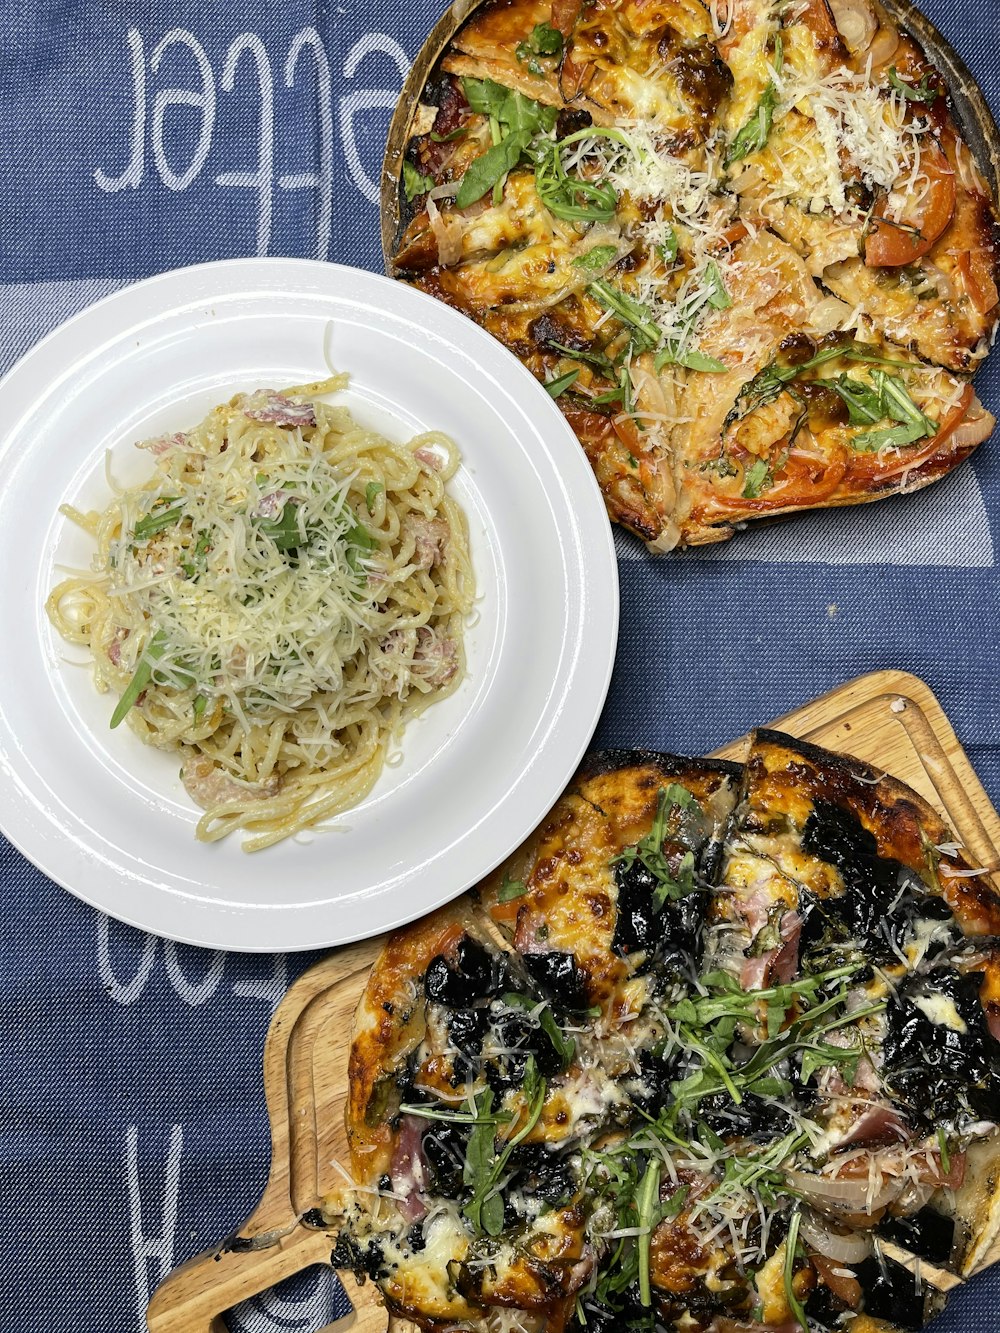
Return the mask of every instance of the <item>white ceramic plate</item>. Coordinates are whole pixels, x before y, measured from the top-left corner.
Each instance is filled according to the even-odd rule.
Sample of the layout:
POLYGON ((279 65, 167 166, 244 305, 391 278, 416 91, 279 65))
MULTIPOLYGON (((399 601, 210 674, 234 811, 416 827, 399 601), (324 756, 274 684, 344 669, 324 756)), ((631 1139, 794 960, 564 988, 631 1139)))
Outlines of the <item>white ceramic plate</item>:
POLYGON ((603 503, 583 454, 558 409, 511 354, 461 315, 399 283, 343 267, 294 259, 223 262, 172 272, 129 288, 81 313, 38 346, 0 383, 0 626, 0 823, 8 837, 48 875, 94 906, 142 928, 186 942, 240 950, 295 950, 346 942, 404 923, 451 899, 499 863, 530 832, 560 793, 590 739, 608 689, 618 630, 617 569, 603 503), (326 356, 353 377, 343 400, 362 421, 399 438, 436 426, 459 443, 464 464, 452 485, 469 518, 479 596, 476 622, 467 632, 468 676, 458 692, 411 723, 403 736, 401 763, 386 770, 366 801, 322 829, 251 856, 234 839, 206 846, 193 838, 198 813, 179 784, 177 756, 145 747, 127 728, 108 729, 114 700, 95 691, 84 652, 65 644, 49 625, 42 604, 65 566, 88 567, 93 545, 57 511, 66 500, 84 509, 106 504, 105 450, 116 477, 130 483, 148 475, 149 459, 132 445, 150 434, 187 428, 237 390, 307 381, 326 373, 326 356))

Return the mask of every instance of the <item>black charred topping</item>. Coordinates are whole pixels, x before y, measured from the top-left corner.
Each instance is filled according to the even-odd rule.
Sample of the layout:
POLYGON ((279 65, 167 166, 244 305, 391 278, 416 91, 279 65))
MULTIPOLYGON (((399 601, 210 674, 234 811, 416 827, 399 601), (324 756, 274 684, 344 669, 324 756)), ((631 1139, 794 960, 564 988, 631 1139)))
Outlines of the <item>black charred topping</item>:
POLYGON ((792 366, 804 363, 815 355, 816 345, 810 337, 803 333, 793 333, 785 337, 779 345, 779 351, 785 364, 792 366))
POLYGON ((585 979, 578 968, 574 956, 570 953, 555 951, 547 953, 531 953, 524 955, 523 960, 526 969, 544 993, 560 1008, 573 1012, 585 1011, 590 1005, 585 979))
POLYGON ((979 995, 984 974, 939 969, 924 977, 911 977, 900 983, 887 1006, 883 1044, 883 1075, 888 1088, 930 1127, 945 1119, 972 1115, 975 1119, 1000 1120, 1000 1045, 988 1030, 979 995), (933 1005, 936 999, 952 1002, 965 1030, 960 1031, 944 1022, 936 1023, 918 1006, 921 1000, 933 1005))
POLYGON ((385 1256, 377 1240, 372 1238, 363 1246, 353 1239, 345 1230, 338 1235, 336 1244, 331 1254, 331 1266, 337 1269, 352 1270, 359 1278, 366 1276, 373 1280, 389 1276, 391 1270, 385 1261, 385 1256))
POLYGON ((422 1226, 419 1222, 413 1224, 407 1233, 407 1244, 410 1250, 414 1252, 419 1252, 426 1248, 426 1239, 424 1235, 422 1226))
POLYGON ((808 1317, 810 1333, 830 1333, 839 1327, 839 1320, 847 1307, 841 1303, 826 1285, 819 1283, 809 1296, 805 1306, 808 1317))
POLYGON ((881 1260, 871 1257, 853 1268, 862 1289, 864 1313, 871 1317, 884 1320, 897 1328, 917 1333, 925 1325, 925 1288, 918 1278, 904 1267, 882 1256, 881 1260))
POLYGON ((953 1253, 955 1241, 955 1221, 928 1206, 909 1217, 887 1218, 875 1229, 879 1237, 894 1243, 920 1258, 939 1267, 947 1265, 953 1253))
POLYGON ((643 970, 648 970, 655 961, 658 974, 668 976, 688 970, 692 962, 697 968, 702 954, 702 936, 708 897, 698 891, 676 901, 667 900, 660 910, 656 911, 654 894, 658 886, 657 879, 639 859, 629 864, 618 862, 614 868, 618 891, 616 924, 611 949, 621 958, 641 951, 648 955, 643 970))
POLYGON ((530 1196, 537 1196, 554 1205, 572 1198, 577 1188, 572 1168, 567 1160, 550 1151, 541 1143, 525 1143, 518 1146, 512 1155, 510 1164, 514 1174, 512 1186, 523 1191, 530 1196))
POLYGON ((767 1100, 752 1092, 742 1092, 742 1102, 737 1105, 725 1091, 703 1098, 699 1104, 698 1114, 714 1133, 724 1140, 739 1138, 764 1144, 791 1131, 795 1127, 792 1118, 772 1100, 767 1100))
POLYGON ((425 979, 426 994, 430 1000, 450 1008, 466 1008, 478 1000, 490 998, 506 987, 505 969, 500 960, 492 957, 482 945, 466 935, 458 942, 456 963, 450 964, 441 954, 434 958, 428 967, 425 979))
POLYGON ((563 1063, 561 1055, 557 1054, 547 1034, 528 1017, 527 1013, 521 1010, 509 1010, 493 1020, 493 1029, 497 1045, 503 1053, 493 1057, 484 1069, 489 1083, 498 1099, 510 1088, 519 1087, 524 1078, 529 1056, 533 1056, 539 1073, 544 1077, 550 1077, 562 1071, 563 1063))
POLYGON ((326 1222, 322 1212, 319 1208, 313 1208, 306 1211, 302 1216, 301 1221, 308 1227, 319 1229, 325 1228, 326 1222))
POLYGON ((817 902, 813 911, 808 914, 803 934, 803 946, 808 949, 821 939, 826 943, 854 940, 870 958, 884 959, 893 953, 883 926, 892 913, 898 924, 906 923, 906 912, 900 913, 901 893, 909 889, 911 902, 915 886, 923 887, 915 873, 895 859, 880 857, 875 836, 864 827, 854 814, 824 800, 817 799, 803 829, 803 847, 806 852, 834 866, 840 873, 844 883, 844 894, 817 902))
POLYGON ((648 1115, 655 1117, 670 1101, 672 1083, 678 1078, 677 1058, 666 1060, 652 1051, 644 1050, 639 1053, 639 1074, 628 1079, 624 1086, 632 1104, 648 1115))
POLYGON ((714 43, 706 38, 696 44, 683 46, 669 61, 668 68, 676 79, 681 93, 702 120, 708 120, 729 93, 733 85, 733 73, 720 57, 714 43))
POLYGON ((463 1166, 470 1127, 455 1122, 431 1122, 421 1141, 422 1152, 430 1167, 435 1191, 444 1197, 454 1199, 461 1195, 463 1188, 463 1166))
POLYGON ((543 349, 556 350, 561 347, 568 347, 575 351, 588 351, 592 346, 591 341, 573 329, 545 313, 538 317, 529 327, 529 333, 536 346, 543 349))
POLYGON ((589 112, 582 110, 572 110, 567 108, 560 111, 556 123, 556 139, 562 139, 572 134, 588 128, 592 125, 592 118, 589 112))
POLYGON ((463 1077, 474 1077, 473 1064, 481 1054, 484 1038, 489 1026, 490 1016, 487 1008, 455 1010, 450 1017, 448 1027, 450 1040, 464 1058, 460 1063, 466 1068, 463 1077))

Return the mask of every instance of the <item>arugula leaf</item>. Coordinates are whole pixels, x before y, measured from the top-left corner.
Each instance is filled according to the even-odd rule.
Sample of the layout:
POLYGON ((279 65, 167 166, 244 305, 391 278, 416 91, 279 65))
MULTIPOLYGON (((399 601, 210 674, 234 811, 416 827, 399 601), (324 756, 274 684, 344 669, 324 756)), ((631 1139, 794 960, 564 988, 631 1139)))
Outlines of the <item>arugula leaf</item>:
POLYGON ((892 87, 903 96, 906 101, 931 104, 937 101, 940 95, 940 89, 930 87, 931 74, 925 74, 918 86, 905 81, 900 76, 897 69, 894 65, 889 72, 889 81, 892 87))
POLYGON ((875 453, 887 447, 898 448, 907 446, 926 438, 926 432, 918 426, 911 424, 904 424, 893 427, 888 427, 858 435, 850 441, 851 448, 858 452, 875 453))
POLYGON ((683 347, 669 340, 655 356, 654 367, 658 372, 664 365, 673 364, 704 373, 723 373, 729 368, 722 362, 695 349, 683 347))
POLYGON ((774 112, 779 102, 778 93, 773 81, 769 82, 755 110, 727 148, 724 160, 725 169, 765 147, 772 129, 774 112))
POLYGON ((672 227, 665 241, 657 247, 657 250, 665 264, 673 264, 677 259, 679 247, 679 241, 675 230, 672 227))
POLYGON ((651 1243, 654 1226, 654 1211, 659 1199, 659 1193, 661 1166, 659 1161, 653 1159, 647 1167, 636 1197, 636 1205, 640 1234, 637 1238, 639 1299, 642 1306, 648 1309, 652 1302, 650 1275, 651 1243))
POLYGON ((589 273, 603 271, 618 257, 618 249, 612 245, 598 245, 581 255, 576 256, 572 261, 573 265, 589 273))
POLYGON ((442 135, 432 131, 429 137, 433 143, 445 143, 454 141, 465 136, 468 132, 468 126, 461 126, 447 134, 442 135))
POLYGON ((606 309, 612 312, 624 323, 630 326, 644 345, 650 348, 657 346, 661 340, 662 333, 649 307, 604 280, 597 280, 588 286, 587 291, 606 309))
POLYGON ((360 573, 360 561, 363 552, 370 552, 378 549, 379 542, 362 523, 356 522, 345 533, 343 539, 345 545, 347 561, 354 573, 360 573))
POLYGON ((557 398, 575 383, 581 372, 576 368, 550 381, 544 382, 544 387, 551 397, 557 398))
MULTIPOLYGON (((527 1114, 523 1124, 505 1143, 500 1152, 496 1152, 496 1139, 493 1123, 475 1125, 469 1137, 463 1169, 463 1181, 474 1192, 462 1212, 477 1230, 491 1236, 498 1236, 503 1229, 504 1201, 497 1187, 515 1148, 531 1132, 540 1117, 546 1094, 546 1080, 539 1075, 534 1057, 529 1054, 523 1081, 523 1094, 527 1104, 527 1114)), ((492 1089, 487 1088, 475 1099, 476 1116, 489 1116, 492 1111, 493 1096, 492 1089)))
POLYGON ((796 1321, 804 1333, 809 1333, 809 1325, 805 1311, 794 1290, 793 1282, 798 1246, 798 1238, 801 1219, 801 1209, 796 1207, 790 1218, 786 1237, 783 1276, 786 1299, 796 1321))
POLYGON ((308 541, 308 536, 304 536, 299 527, 298 516, 299 503, 291 499, 285 501, 279 516, 275 519, 261 518, 257 525, 260 532, 271 539, 279 550, 288 553, 296 551, 308 541))
POLYGON ((525 145, 518 136, 509 135, 473 161, 463 176, 455 200, 456 208, 463 209, 476 202, 502 181, 519 161, 525 145))
POLYGON ((886 446, 901 447, 935 436, 940 428, 938 423, 926 416, 915 404, 907 391, 902 379, 879 370, 873 373, 873 382, 879 403, 883 408, 882 416, 900 422, 900 426, 863 433, 851 439, 851 447, 862 452, 875 452, 886 446))
POLYGON ((854 425, 874 424, 883 419, 885 415, 880 397, 871 386, 852 378, 845 373, 832 381, 815 381, 838 394, 848 407, 849 413, 849 424, 854 425))
POLYGON ((110 728, 114 729, 118 727, 152 680, 156 662, 163 657, 167 646, 166 634, 161 630, 157 630, 143 651, 133 675, 121 696, 111 718, 110 728))
POLYGON ((501 187, 504 179, 518 163, 534 137, 553 128, 558 114, 556 108, 546 106, 515 91, 507 89, 491 80, 464 78, 462 82, 466 97, 472 110, 489 118, 494 131, 494 144, 472 162, 462 178, 455 199, 456 208, 464 209, 496 187, 501 187))
POLYGON ((543 141, 536 160, 535 183, 538 196, 549 211, 558 218, 571 221, 608 222, 614 217, 618 202, 617 192, 609 182, 595 183, 567 174, 562 162, 560 147, 569 140, 558 143, 543 141))
POLYGON ((194 721, 198 722, 205 713, 208 701, 207 697, 201 694, 197 694, 193 701, 192 708, 194 721))
POLYGON ((152 511, 136 522, 133 532, 134 539, 141 542, 175 524, 183 514, 185 506, 181 504, 174 504, 173 498, 157 501, 152 511), (164 505, 173 507, 163 508, 164 505))
POLYGON ((770 489, 773 484, 773 476, 768 459, 759 458, 745 471, 743 498, 754 499, 759 497, 764 490, 770 489))
POLYGON ((841 359, 875 366, 913 370, 913 363, 887 359, 868 344, 860 343, 853 339, 844 339, 822 348, 812 357, 795 365, 785 365, 775 359, 765 365, 741 390, 723 426, 723 435, 736 422, 759 408, 776 400, 787 386, 810 371, 831 361, 841 359))
POLYGON ((366 485, 365 494, 365 502, 369 515, 373 515, 374 509, 375 501, 379 493, 384 492, 384 484, 376 481, 371 481, 366 485))
POLYGON ((412 202, 418 196, 426 193, 433 188, 435 183, 433 177, 423 174, 409 161, 403 161, 402 175, 405 195, 408 202, 412 202))
POLYGON ((562 1070, 566 1069, 572 1061, 576 1048, 575 1039, 562 1031, 550 1006, 529 996, 509 992, 503 995, 503 1003, 512 1008, 518 1008, 528 1013, 537 1010, 536 1021, 539 1027, 546 1034, 555 1053, 560 1060, 562 1070))
POLYGON ((637 859, 658 882, 654 892, 654 907, 659 912, 668 900, 676 901, 696 890, 693 853, 687 851, 682 858, 676 875, 672 871, 663 852, 663 844, 667 839, 671 822, 682 816, 684 811, 697 806, 695 799, 688 790, 679 784, 672 783, 658 792, 656 810, 651 829, 636 845, 627 848, 612 860, 612 866, 621 863, 628 869, 637 859))
POLYGON ((708 305, 717 310, 726 309, 732 307, 732 301, 726 289, 716 260, 710 260, 706 266, 704 276, 709 288, 708 305))
POLYGON ((520 880, 511 880, 505 871, 501 885, 498 891, 498 902, 503 903, 509 902, 526 894, 528 887, 526 883, 520 880))

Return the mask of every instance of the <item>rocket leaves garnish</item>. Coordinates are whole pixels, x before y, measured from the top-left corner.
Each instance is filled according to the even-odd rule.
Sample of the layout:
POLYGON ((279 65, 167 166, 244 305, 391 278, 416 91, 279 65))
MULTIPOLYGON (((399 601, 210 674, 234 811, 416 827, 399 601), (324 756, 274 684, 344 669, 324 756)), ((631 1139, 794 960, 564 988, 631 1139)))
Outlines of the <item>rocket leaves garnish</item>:
POLYGON ((493 1090, 487 1086, 473 1101, 477 1119, 469 1136, 463 1167, 463 1181, 473 1194, 463 1208, 463 1214, 478 1232, 494 1237, 502 1233, 504 1218, 504 1201, 498 1187, 514 1150, 527 1136, 538 1122, 546 1096, 546 1080, 539 1075, 534 1057, 529 1054, 522 1086, 525 1107, 525 1117, 519 1128, 497 1150, 496 1123, 491 1117, 493 1109, 493 1090))
POLYGON ((772 129, 774 113, 779 101, 777 90, 773 81, 769 81, 767 86, 751 116, 739 131, 727 149, 724 160, 724 165, 727 169, 739 161, 766 147, 772 129))
POLYGON ((111 729, 117 728, 151 682, 155 668, 155 663, 164 656, 167 645, 166 635, 158 629, 142 653, 132 677, 121 696, 111 718, 110 725, 111 729))
POLYGON ((456 208, 466 209, 496 187, 500 187, 508 174, 517 165, 536 136, 553 128, 558 114, 554 107, 549 107, 492 81, 464 78, 461 83, 471 110, 489 118, 496 142, 470 164, 459 185, 455 200, 456 208))
POLYGON ((152 510, 136 522, 133 532, 135 540, 143 541, 174 525, 184 513, 184 505, 175 503, 176 496, 158 500, 152 510))
POLYGON ((671 825, 679 823, 684 811, 697 806, 695 799, 687 789, 675 782, 658 791, 657 806, 651 829, 636 845, 627 848, 612 860, 612 865, 622 864, 627 870, 638 860, 658 882, 654 895, 654 905, 659 911, 668 900, 676 900, 686 896, 695 889, 693 853, 685 852, 676 871, 672 870, 663 852, 663 845, 671 831, 671 825))

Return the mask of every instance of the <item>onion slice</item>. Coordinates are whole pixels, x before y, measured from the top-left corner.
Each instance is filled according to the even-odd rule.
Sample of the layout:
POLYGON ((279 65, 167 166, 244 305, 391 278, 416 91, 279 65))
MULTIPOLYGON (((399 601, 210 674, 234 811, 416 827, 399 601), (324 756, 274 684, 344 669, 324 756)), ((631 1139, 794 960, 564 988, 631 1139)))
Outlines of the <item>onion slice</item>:
POLYGON ((869 1233, 859 1232, 842 1233, 831 1229, 828 1223, 814 1214, 803 1213, 800 1228, 800 1234, 816 1252, 826 1257, 848 1265, 861 1263, 872 1253, 873 1243, 869 1233))

